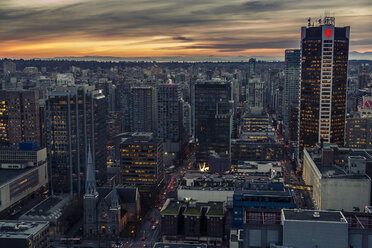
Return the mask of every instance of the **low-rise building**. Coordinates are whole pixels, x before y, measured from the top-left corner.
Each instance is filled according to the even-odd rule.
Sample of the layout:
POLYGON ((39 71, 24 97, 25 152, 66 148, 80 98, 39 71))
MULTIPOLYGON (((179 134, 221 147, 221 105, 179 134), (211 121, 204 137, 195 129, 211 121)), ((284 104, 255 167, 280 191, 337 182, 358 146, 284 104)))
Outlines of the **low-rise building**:
POLYGON ((169 241, 174 242, 181 241, 185 241, 197 243, 204 243, 212 245, 221 245, 223 240, 224 231, 225 208, 223 202, 218 202, 198 203, 194 201, 177 201, 173 199, 167 199, 167 200, 160 212, 161 216, 161 228, 164 242, 169 241))
POLYGON ((0 220, 0 247, 15 247, 42 248, 46 248, 50 247, 49 240, 49 224, 46 220, 42 222, 28 221, 4 220, 0 220))
POLYGON ((317 208, 322 210, 331 209, 336 209, 350 211, 361 209, 370 204, 371 192, 371 178, 366 174, 367 160, 370 159, 363 155, 363 151, 359 151, 345 148, 340 148, 336 145, 330 144, 318 144, 316 148, 304 148, 303 171, 303 178, 306 184, 313 186, 312 197, 317 208))
POLYGON ((293 210, 283 209, 281 213, 282 226, 283 230, 283 246, 288 247, 311 248, 316 247, 323 248, 329 248, 333 247, 335 248, 348 247, 348 223, 341 211, 333 211, 293 210))
MULTIPOLYGON (((68 216, 63 216, 64 212, 66 208, 70 207, 72 199, 72 196, 51 196, 44 200, 28 211, 24 214, 19 217, 19 220, 26 221, 48 221, 50 225, 49 230, 51 235, 56 234, 62 234, 66 232, 69 228, 68 224, 63 220, 68 216)), ((75 209, 74 212, 79 211, 75 209)))
POLYGON ((1 164, 0 173, 0 211, 2 211, 36 191, 42 187, 47 185, 48 181, 48 175, 46 153, 46 148, 41 149, 31 150, 5 149, 0 150, 0 166, 1 164))
POLYGON ((233 197, 233 224, 232 222, 234 228, 242 228, 244 223, 244 217, 246 209, 257 208, 277 209, 284 208, 296 208, 294 197, 292 190, 284 185, 283 182, 277 181, 267 182, 251 181, 253 182, 248 182, 240 189, 235 190, 233 197))

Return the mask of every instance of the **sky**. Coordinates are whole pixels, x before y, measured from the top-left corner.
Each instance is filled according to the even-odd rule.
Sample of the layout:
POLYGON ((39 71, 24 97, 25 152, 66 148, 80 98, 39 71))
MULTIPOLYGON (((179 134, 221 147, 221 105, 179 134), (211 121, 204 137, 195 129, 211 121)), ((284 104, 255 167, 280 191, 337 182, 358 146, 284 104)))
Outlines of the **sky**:
POLYGON ((306 26, 308 17, 319 18, 327 11, 336 16, 336 26, 351 26, 351 34, 350 51, 372 52, 372 0, 366 0, 217 0, 0 0, 0 58, 38 58, 72 56, 158 57, 171 56, 282 56, 287 48, 299 48, 300 26, 306 26))

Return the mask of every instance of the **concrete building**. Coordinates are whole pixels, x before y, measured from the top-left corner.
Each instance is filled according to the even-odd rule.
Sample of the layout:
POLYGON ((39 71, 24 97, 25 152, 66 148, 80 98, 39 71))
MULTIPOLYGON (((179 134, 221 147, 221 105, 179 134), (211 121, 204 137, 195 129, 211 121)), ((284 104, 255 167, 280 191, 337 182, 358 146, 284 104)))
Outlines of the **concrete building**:
POLYGON ((281 213, 282 217, 281 216, 283 231, 283 246, 297 248, 311 248, 315 247, 324 248, 344 248, 348 247, 348 223, 341 211, 331 211, 293 210, 283 209, 281 213))
POLYGON ((244 228, 240 229, 232 229, 230 233, 230 248, 237 248, 241 247, 248 248, 259 247, 288 248, 317 247, 321 248, 336 247, 334 248, 342 247, 346 248, 350 247, 367 248, 371 247, 372 243, 372 227, 371 222, 372 218, 372 214, 368 213, 354 212, 329 211, 309 210, 295 209, 291 210, 287 209, 278 210, 270 209, 247 209, 245 215, 244 228))
POLYGON ((157 127, 156 129, 157 123, 157 108, 156 91, 154 87, 146 86, 139 86, 137 87, 131 87, 130 91, 131 93, 130 111, 131 117, 131 131, 136 132, 152 132, 156 133, 157 127))
POLYGON ((361 209, 370 204, 371 184, 371 179, 366 173, 367 159, 362 152, 355 150, 350 150, 346 148, 340 148, 335 144, 317 144, 317 148, 308 148, 304 150, 303 167, 303 178, 306 184, 313 186, 312 197, 317 208, 322 210, 331 209, 342 209, 348 211, 352 211, 356 209, 361 209))
POLYGON ((228 203, 228 202, 232 203, 232 199, 234 194, 235 188, 233 187, 212 187, 184 186, 180 186, 177 190, 177 199, 180 201, 184 201, 185 199, 189 199, 195 201, 199 203, 205 203, 213 201, 222 202, 228 203))
POLYGON ((46 220, 42 222, 28 221, 4 220, 0 220, 0 247, 12 247, 16 248, 20 247, 37 248, 50 248, 49 237, 49 224, 46 220))
POLYGON ((48 174, 47 165, 46 148, 31 151, 29 150, 0 150, 0 162, 1 166, 0 173, 0 194, 1 198, 0 211, 2 211, 31 194, 42 187, 47 185, 48 181, 48 174))
POLYGON ((280 161, 273 162, 271 161, 244 161, 244 162, 234 165, 232 169, 236 174, 243 173, 249 175, 253 175, 257 174, 264 175, 271 177, 275 177, 277 176, 281 177, 282 173, 282 168, 280 162, 280 161))

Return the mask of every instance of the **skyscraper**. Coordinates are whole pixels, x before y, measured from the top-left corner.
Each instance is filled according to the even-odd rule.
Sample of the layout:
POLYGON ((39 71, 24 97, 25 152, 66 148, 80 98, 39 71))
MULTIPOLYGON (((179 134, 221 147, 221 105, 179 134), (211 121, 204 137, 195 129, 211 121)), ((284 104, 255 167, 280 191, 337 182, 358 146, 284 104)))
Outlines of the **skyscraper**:
POLYGON ((256 71, 256 60, 255 58, 251 58, 250 60, 249 58, 248 70, 250 78, 251 77, 253 77, 255 75, 256 71))
POLYGON ((96 178, 99 185, 103 184, 106 179, 106 123, 105 117, 107 113, 107 107, 104 95, 99 91, 94 90, 93 86, 84 85, 75 87, 64 87, 51 92, 46 102, 46 107, 45 111, 46 119, 46 140, 48 152, 48 161, 50 177, 50 185, 53 193, 71 193, 83 194, 86 176, 85 174, 87 162, 88 144, 90 144, 93 152, 93 162, 96 169, 96 178))
POLYGON ((214 150, 217 154, 230 157, 231 145, 232 119, 233 113, 233 105, 232 86, 230 82, 221 80, 212 80, 210 81, 197 81, 193 87, 192 93, 193 97, 193 105, 192 103, 195 124, 194 125, 194 136, 197 142, 197 147, 196 160, 199 165, 207 162, 207 159, 210 151, 214 150))
POLYGON ((156 132, 156 109, 157 111, 156 102, 156 95, 155 88, 148 86, 140 86, 136 87, 131 87, 131 111, 130 109, 131 116, 131 130, 137 132, 156 132))
POLYGON ((321 26, 301 27, 301 50, 302 54, 301 69, 301 85, 300 108, 299 131, 299 142, 301 151, 305 147, 314 147, 316 143, 321 141, 334 143, 343 146, 344 140, 346 97, 347 71, 350 27, 334 27, 334 17, 325 17, 321 26))
POLYGON ((38 91, 24 90, 0 90, 0 146, 7 146, 18 147, 20 142, 37 142, 40 146, 39 103, 39 96, 38 91))
POLYGON ((283 123, 285 127, 286 132, 285 133, 286 138, 288 138, 290 132, 289 127, 290 120, 292 115, 298 115, 298 110, 300 82, 300 73, 301 57, 299 49, 286 49, 285 52, 285 76, 283 100, 283 123))
POLYGON ((182 110, 181 91, 179 84, 158 84, 157 87, 157 112, 158 116, 157 121, 157 136, 164 141, 164 152, 179 152, 182 141, 182 134, 183 124, 182 120, 183 114, 182 110))

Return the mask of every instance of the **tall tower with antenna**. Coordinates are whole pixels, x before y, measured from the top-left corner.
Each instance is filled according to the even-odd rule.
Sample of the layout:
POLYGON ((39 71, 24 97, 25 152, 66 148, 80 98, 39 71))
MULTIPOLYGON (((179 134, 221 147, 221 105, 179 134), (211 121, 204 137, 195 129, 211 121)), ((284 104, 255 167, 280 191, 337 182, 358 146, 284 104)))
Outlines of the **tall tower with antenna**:
POLYGON ((349 47, 350 27, 335 27, 335 17, 326 15, 323 19, 323 23, 315 27, 301 27, 301 83, 300 104, 299 127, 299 138, 300 152, 305 147, 313 147, 323 139, 324 142, 333 143, 343 146, 344 142, 347 72, 349 47))

